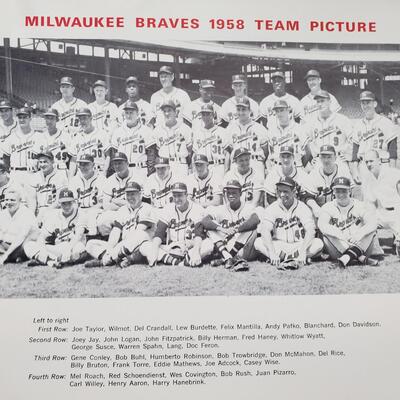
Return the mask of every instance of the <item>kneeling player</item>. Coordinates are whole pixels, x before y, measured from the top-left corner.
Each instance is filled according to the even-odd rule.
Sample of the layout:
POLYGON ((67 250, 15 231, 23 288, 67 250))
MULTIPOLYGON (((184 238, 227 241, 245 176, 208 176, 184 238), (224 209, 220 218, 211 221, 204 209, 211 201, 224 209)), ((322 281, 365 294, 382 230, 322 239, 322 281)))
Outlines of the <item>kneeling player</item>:
POLYGON ((317 256, 322 251, 323 245, 321 240, 315 237, 315 226, 313 216, 311 210, 302 202, 296 198, 296 183, 291 177, 282 177, 276 185, 278 200, 266 208, 261 226, 260 226, 262 237, 255 240, 255 248, 270 259, 271 264, 282 270, 293 269, 297 269, 308 262, 310 258, 317 256))
POLYGON ((152 255, 148 259, 150 267, 158 261, 168 265, 183 265, 195 267, 200 266, 203 259, 211 254, 214 246, 210 239, 202 240, 200 222, 203 218, 205 214, 203 207, 188 199, 187 186, 181 182, 176 182, 172 187, 173 203, 166 206, 161 214, 158 222, 153 240, 143 245, 148 254, 152 255))
POLYGON ((154 211, 153 207, 146 203, 142 203, 142 189, 138 182, 127 182, 125 189, 127 204, 121 207, 115 214, 115 220, 108 241, 96 240, 98 239, 89 240, 86 247, 87 252, 96 259, 85 263, 85 267, 93 267, 106 266, 116 264, 123 268, 128 266, 142 259, 149 255, 142 248, 143 243, 150 240, 154 231, 155 220, 153 218, 154 211), (120 241, 121 235, 123 239, 120 241))
POLYGON ((221 261, 215 259, 212 265, 224 264, 226 268, 235 271, 243 271, 249 269, 246 259, 250 259, 257 232, 256 231, 259 219, 252 204, 241 200, 242 187, 238 181, 233 180, 228 182, 224 186, 224 195, 227 201, 222 205, 209 208, 208 213, 201 222, 202 227, 207 231, 208 235, 215 245, 218 252, 222 258, 221 261))
POLYGON ((364 203, 350 197, 350 189, 351 183, 349 179, 344 177, 338 177, 333 181, 332 186, 335 198, 334 200, 327 203, 322 207, 318 222, 318 226, 323 236, 325 247, 332 258, 338 261, 340 267, 344 268, 352 262, 359 262, 374 266, 378 266, 378 261, 368 257, 372 249, 372 245, 377 229, 377 220, 374 208, 369 207, 364 203))

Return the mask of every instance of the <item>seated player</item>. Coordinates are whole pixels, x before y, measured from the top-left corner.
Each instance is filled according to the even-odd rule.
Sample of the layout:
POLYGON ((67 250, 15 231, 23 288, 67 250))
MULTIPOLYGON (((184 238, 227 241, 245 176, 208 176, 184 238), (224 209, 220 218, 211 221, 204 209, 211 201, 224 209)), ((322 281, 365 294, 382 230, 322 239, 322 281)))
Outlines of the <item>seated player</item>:
POLYGON ((378 266, 378 261, 368 257, 372 250, 374 237, 376 236, 377 224, 377 219, 374 210, 365 203, 351 198, 350 193, 351 182, 348 178, 342 177, 337 177, 332 184, 335 199, 322 206, 320 216, 318 222, 318 227, 322 234, 325 247, 332 259, 337 260, 341 268, 345 268, 352 263, 358 262, 374 266, 378 266))
POLYGON ((209 163, 206 155, 202 154, 197 154, 193 157, 194 173, 189 176, 186 182, 188 189, 189 198, 195 202, 206 208, 209 206, 218 205, 222 204, 221 180, 214 174, 214 172, 209 170, 209 163))
POLYGON ((160 215, 153 240, 143 244, 142 250, 146 252, 149 264, 151 267, 157 262, 169 265, 183 265, 195 267, 201 266, 203 259, 211 254, 214 246, 210 239, 202 240, 201 232, 197 232, 200 228, 200 222, 203 218, 205 214, 204 208, 188 199, 187 185, 181 182, 176 182, 172 187, 173 203, 166 206, 160 215))
POLYGON ((224 190, 225 204, 214 207, 210 207, 207 211, 207 214, 201 222, 202 228, 206 230, 208 236, 214 244, 221 259, 212 261, 213 266, 224 264, 226 268, 235 271, 245 271, 249 269, 246 260, 250 260, 253 252, 254 243, 257 233, 257 226, 260 221, 252 204, 244 202, 241 198, 242 187, 238 181, 233 180, 226 183, 223 189, 224 190))
POLYGON ((127 183, 125 190, 127 204, 121 207, 115 214, 115 219, 108 241, 94 239, 88 241, 86 248, 87 252, 96 259, 85 262, 85 267, 89 268, 116 264, 121 267, 126 267, 141 260, 147 261, 142 258, 148 255, 141 245, 145 242, 151 240, 154 232, 155 223, 154 216, 154 209, 148 204, 142 202, 142 187, 136 182, 132 181, 127 183))
POLYGON ((309 263, 311 258, 319 255, 323 248, 323 244, 321 240, 315 237, 315 226, 313 217, 310 209, 302 202, 297 199, 297 183, 290 177, 283 177, 276 183, 278 200, 266 208, 260 226, 261 238, 257 238, 254 245, 255 249, 260 252, 268 258, 271 264, 282 270, 292 269, 296 269, 309 263))
POLYGON ((266 204, 271 204, 278 198, 277 191, 277 184, 282 177, 290 177, 296 182, 298 190, 298 194, 302 193, 308 182, 307 173, 301 168, 297 168, 295 164, 295 159, 294 148, 291 146, 282 146, 280 149, 280 165, 276 165, 268 174, 265 180, 265 184, 266 204))
POLYGON ((67 264, 72 264, 77 263, 82 260, 85 254, 85 235, 86 223, 83 211, 78 208, 76 200, 69 189, 61 189, 59 196, 59 201, 61 209, 54 210, 51 217, 45 219, 42 226, 40 236, 36 241, 29 241, 24 247, 26 255, 31 259, 28 266, 44 265, 61 268, 67 264))
POLYGON ((144 190, 143 194, 144 200, 157 209, 162 209, 173 201, 171 190, 172 184, 176 182, 177 177, 171 172, 171 170, 168 158, 158 157, 155 161, 155 173, 149 176, 144 185, 144 190))
POLYGON ((33 212, 21 203, 21 193, 19 188, 10 187, 5 193, 5 209, 0 210, 0 265, 10 262, 17 262, 27 258, 23 248, 28 241, 37 239, 39 232, 37 226, 37 221, 33 212))
POLYGON ((7 204, 5 201, 6 195, 6 191, 10 188, 17 188, 18 194, 19 192, 22 196, 23 191, 22 187, 12 179, 11 178, 9 172, 9 168, 4 162, 0 160, 0 210, 5 209, 7 204))
POLYGON ((263 181, 264 179, 262 175, 257 173, 250 165, 250 156, 251 154, 249 150, 245 148, 240 148, 235 150, 233 157, 235 163, 232 167, 231 170, 226 173, 223 182, 223 186, 229 181, 235 180, 239 182, 242 188, 242 195, 245 201, 251 203, 254 207, 258 206, 262 199, 263 181))

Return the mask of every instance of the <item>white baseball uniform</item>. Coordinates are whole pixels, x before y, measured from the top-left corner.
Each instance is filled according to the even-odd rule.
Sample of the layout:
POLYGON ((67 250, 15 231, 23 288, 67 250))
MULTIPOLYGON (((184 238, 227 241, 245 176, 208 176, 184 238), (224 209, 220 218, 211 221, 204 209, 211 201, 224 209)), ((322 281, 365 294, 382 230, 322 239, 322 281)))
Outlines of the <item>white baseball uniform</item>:
POLYGON ((135 177, 133 175, 131 170, 126 177, 122 178, 116 173, 112 174, 111 176, 107 178, 103 186, 103 194, 104 198, 109 200, 110 202, 114 199, 125 199, 125 189, 128 182, 134 181, 140 184, 140 182, 137 182, 135 177))
POLYGON ((87 107, 87 103, 80 99, 74 97, 71 102, 67 102, 62 98, 53 104, 51 108, 57 110, 59 115, 59 123, 58 121, 59 128, 64 130, 70 133, 71 137, 74 136, 79 129, 79 120, 76 114, 79 109, 87 107))
MULTIPOLYGON (((319 107, 316 100, 314 99, 314 95, 309 92, 308 94, 303 97, 300 101, 304 110, 304 114, 306 120, 317 114, 318 110, 319 112, 319 107)), ((335 96, 333 94, 329 93, 331 103, 330 108, 333 113, 341 111, 341 107, 335 96)))
POLYGON ((99 174, 96 171, 91 178, 87 179, 79 172, 74 176, 70 180, 69 189, 74 193, 74 197, 77 201, 79 208, 87 210, 93 208, 98 209, 102 206, 103 191, 105 187, 106 182, 104 176, 99 174))
POLYGON ((293 118, 297 118, 304 119, 304 112, 302 104, 298 98, 286 92, 282 97, 278 97, 274 92, 263 99, 260 104, 260 112, 261 116, 270 120, 275 117, 275 112, 273 109, 275 102, 280 101, 284 101, 288 104, 290 112, 293 118))
MULTIPOLYGON (((71 137, 70 133, 64 130, 58 129, 55 134, 51 135, 46 131, 44 132, 44 136, 46 140, 46 150, 51 152, 54 157, 54 164, 57 169, 67 171, 67 163, 69 158, 69 154, 71 143, 71 137)), ((37 149, 36 152, 40 152, 37 149)))
POLYGON ((120 113, 117 106, 113 103, 109 101, 105 101, 103 104, 99 104, 95 101, 87 105, 89 110, 92 112, 92 122, 95 127, 107 131, 112 132, 118 125, 118 120, 120 113))
POLYGON ((172 202, 172 197, 171 188, 173 183, 177 182, 177 178, 170 171, 167 175, 163 180, 158 177, 157 172, 149 176, 144 185, 143 196, 148 199, 150 199, 151 203, 155 208, 159 209, 163 209, 164 207, 172 202))
POLYGON ((204 104, 211 104, 213 107, 214 111, 213 115, 214 119, 214 124, 217 125, 221 122, 222 116, 222 108, 216 103, 212 101, 211 101, 207 103, 204 102, 200 96, 199 98, 198 98, 191 102, 191 109, 192 125, 193 129, 200 127, 203 127, 202 117, 200 111, 201 113, 201 109, 204 104))
POLYGON ((199 204, 203 205, 213 200, 216 195, 222 195, 222 182, 219 176, 216 175, 213 171, 209 171, 208 175, 205 178, 201 179, 199 177, 196 173, 190 174, 187 178, 186 183, 188 190, 188 194, 193 201, 199 204))
MULTIPOLYGON (((234 95, 233 97, 229 98, 222 104, 221 109, 221 113, 222 119, 229 123, 233 120, 235 120, 238 118, 237 113, 237 103, 238 101, 234 95)), ((260 117, 260 111, 258 103, 254 100, 248 97, 250 104, 251 115, 250 113, 251 118, 255 121, 260 117)))
POLYGON ((6 126, 5 127, 4 122, 1 118, 0 121, 0 159, 1 159, 3 152, 2 148, 3 144, 7 138, 17 130, 18 126, 18 122, 14 121, 10 126, 6 126))
MULTIPOLYGON (((143 125, 147 125, 149 123, 153 116, 152 107, 149 102, 146 101, 142 99, 140 99, 134 102, 138 107, 139 116, 141 121, 143 125)), ((125 120, 124 112, 124 108, 127 104, 128 102, 132 104, 132 101, 128 100, 121 105, 120 105, 118 109, 119 115, 119 121, 122 122, 125 120)))

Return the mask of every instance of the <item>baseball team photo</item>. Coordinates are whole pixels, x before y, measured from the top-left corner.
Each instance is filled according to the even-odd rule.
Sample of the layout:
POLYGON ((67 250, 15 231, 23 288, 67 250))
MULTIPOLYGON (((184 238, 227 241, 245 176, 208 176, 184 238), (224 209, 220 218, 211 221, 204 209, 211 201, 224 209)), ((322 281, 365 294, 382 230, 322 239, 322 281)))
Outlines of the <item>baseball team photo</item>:
POLYGON ((122 40, 1 38, 0 43, 0 298, 15 298, 264 295, 365 294, 400 293, 400 45, 319 43, 174 41, 153 43, 122 40))

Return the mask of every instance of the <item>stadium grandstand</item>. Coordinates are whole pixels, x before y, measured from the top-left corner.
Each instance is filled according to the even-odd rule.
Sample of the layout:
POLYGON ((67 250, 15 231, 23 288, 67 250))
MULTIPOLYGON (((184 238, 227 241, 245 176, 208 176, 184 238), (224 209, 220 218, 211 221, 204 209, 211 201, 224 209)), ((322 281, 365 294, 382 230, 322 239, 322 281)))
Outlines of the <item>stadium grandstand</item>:
POLYGON ((380 112, 395 115, 400 112, 400 45, 394 45, 283 43, 179 41, 166 43, 127 41, 38 39, 4 38, 0 51, 0 96, 11 100, 16 107, 27 103, 35 106, 39 113, 60 98, 59 83, 60 77, 67 75, 74 79, 76 90, 75 95, 86 101, 93 101, 91 84, 98 79, 105 79, 110 86, 109 99, 118 104, 125 100, 124 80, 127 76, 135 75, 141 80, 141 93, 144 100, 149 100, 152 93, 159 89, 158 70, 161 65, 172 65, 175 71, 176 86, 184 88, 194 100, 198 95, 198 84, 200 79, 213 79, 216 83, 216 102, 220 104, 231 95, 231 75, 244 72, 248 79, 249 95, 258 101, 272 92, 269 75, 277 70, 285 71, 288 92, 300 98, 304 96, 308 90, 303 78, 306 71, 312 68, 318 69, 322 75, 324 88, 335 94, 342 107, 342 112, 353 119, 361 116, 358 97, 361 90, 372 90, 379 98, 380 112))

